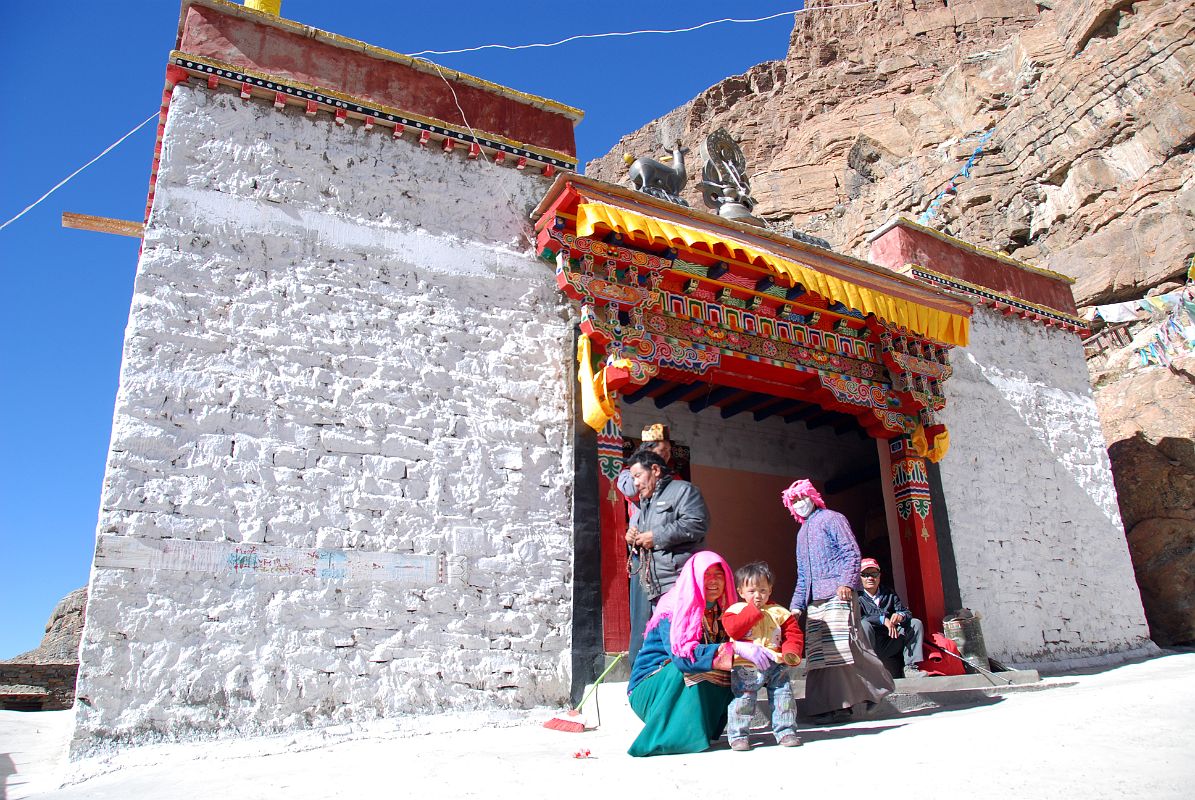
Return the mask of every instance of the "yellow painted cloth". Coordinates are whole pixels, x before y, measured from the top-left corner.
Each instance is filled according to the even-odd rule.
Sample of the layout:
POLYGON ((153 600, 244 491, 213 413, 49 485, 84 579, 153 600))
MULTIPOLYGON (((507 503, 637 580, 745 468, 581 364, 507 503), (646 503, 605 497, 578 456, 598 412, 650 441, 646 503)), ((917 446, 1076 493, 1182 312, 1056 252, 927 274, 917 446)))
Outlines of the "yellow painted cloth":
POLYGON ((933 442, 928 442, 924 427, 918 424, 910 437, 914 452, 918 455, 936 463, 940 462, 949 450, 950 442, 949 432, 944 429, 935 436, 933 442))
POLYGON ((591 343, 588 335, 582 334, 578 342, 578 380, 580 384, 583 417, 587 425, 599 433, 616 411, 605 387, 604 371, 595 379, 591 357, 591 343))
POLYGON ((830 301, 838 301, 865 314, 873 313, 879 318, 943 343, 964 346, 968 343, 969 319, 965 316, 931 308, 903 298, 894 297, 875 289, 870 289, 787 260, 769 252, 756 250, 735 240, 728 240, 687 227, 595 202, 579 204, 577 211, 577 232, 579 236, 591 236, 598 224, 617 232, 640 235, 669 246, 679 243, 697 249, 701 246, 714 257, 735 259, 764 266, 830 301))
POLYGON ((950 446, 950 439, 949 432, 944 429, 934 437, 934 441, 931 447, 927 450, 926 456, 931 462, 938 463, 944 458, 948 451, 950 446))

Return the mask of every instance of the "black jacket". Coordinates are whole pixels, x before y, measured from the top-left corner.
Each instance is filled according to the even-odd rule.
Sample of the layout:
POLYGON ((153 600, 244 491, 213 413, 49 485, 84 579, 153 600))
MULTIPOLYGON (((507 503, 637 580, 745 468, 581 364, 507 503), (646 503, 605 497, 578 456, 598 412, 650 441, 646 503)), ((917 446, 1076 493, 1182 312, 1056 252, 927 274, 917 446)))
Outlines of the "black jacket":
POLYGON ((673 586, 681 568, 691 555, 702 548, 709 526, 709 513, 700 490, 691 483, 663 476, 651 497, 642 501, 637 525, 640 530, 653 532, 653 549, 651 554, 654 582, 647 594, 653 601, 673 586))
POLYGON ((861 590, 857 593, 860 603, 861 613, 865 621, 877 627, 882 627, 886 619, 894 614, 899 613, 904 616, 904 621, 900 624, 905 625, 913 617, 912 613, 902 601, 896 593, 881 585, 873 602, 866 592, 861 590))

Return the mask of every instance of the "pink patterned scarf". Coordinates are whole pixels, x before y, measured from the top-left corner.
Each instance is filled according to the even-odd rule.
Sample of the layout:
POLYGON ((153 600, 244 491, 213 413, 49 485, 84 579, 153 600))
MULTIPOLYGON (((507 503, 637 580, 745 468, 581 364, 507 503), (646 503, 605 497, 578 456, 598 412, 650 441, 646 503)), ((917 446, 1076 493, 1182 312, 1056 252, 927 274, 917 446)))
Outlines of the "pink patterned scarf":
POLYGON ((724 609, 738 601, 732 570, 721 556, 711 551, 701 551, 696 553, 684 564, 674 586, 660 598, 655 612, 647 624, 646 631, 650 631, 658 626, 661 619, 667 618, 671 620, 670 642, 672 652, 679 657, 692 658, 695 646, 700 643, 702 635, 702 618, 705 612, 704 574, 712 565, 720 565, 725 574, 725 590, 718 604, 724 609))
POLYGON ((808 479, 799 479, 791 484, 782 494, 782 500, 783 504, 798 523, 803 524, 805 518, 798 515, 794 508, 797 501, 804 497, 810 498, 817 508, 827 508, 820 494, 808 479))

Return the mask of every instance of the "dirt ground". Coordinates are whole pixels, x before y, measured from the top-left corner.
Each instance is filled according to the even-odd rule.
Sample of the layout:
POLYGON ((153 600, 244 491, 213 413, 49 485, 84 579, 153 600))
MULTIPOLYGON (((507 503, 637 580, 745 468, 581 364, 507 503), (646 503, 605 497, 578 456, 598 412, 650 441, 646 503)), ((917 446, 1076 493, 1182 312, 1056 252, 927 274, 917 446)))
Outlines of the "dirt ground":
POLYGON ((501 799, 634 796, 715 796, 716 791, 750 798, 779 791, 813 798, 862 793, 873 783, 886 784, 885 793, 977 798, 1189 798, 1195 795, 1195 652, 1178 652, 1103 671, 1046 679, 1047 690, 1009 694, 978 706, 803 731, 804 747, 783 750, 761 735, 750 753, 731 752, 724 742, 704 754, 636 759, 625 754, 638 726, 615 685, 601 692, 603 726, 595 731, 572 735, 542 728, 547 711, 497 715, 443 715, 276 737, 140 747, 70 766, 63 759, 71 712, 0 713, 0 800, 32 797, 59 800, 147 800, 151 798, 349 798, 405 796, 501 799), (577 750, 589 750, 588 758, 575 758, 577 750))

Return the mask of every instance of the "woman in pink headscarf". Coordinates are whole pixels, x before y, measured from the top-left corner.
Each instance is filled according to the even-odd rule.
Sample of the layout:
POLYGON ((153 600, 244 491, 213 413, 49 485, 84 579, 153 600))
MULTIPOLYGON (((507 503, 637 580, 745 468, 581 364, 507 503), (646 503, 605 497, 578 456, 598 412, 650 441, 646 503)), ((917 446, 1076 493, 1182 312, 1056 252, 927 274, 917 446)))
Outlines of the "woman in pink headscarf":
POLYGON ((646 725, 627 752, 634 756, 703 752, 722 732, 727 722, 728 705, 731 699, 730 672, 735 654, 754 662, 762 671, 775 662, 767 649, 748 642, 730 642, 719 620, 724 609, 738 601, 732 572, 722 556, 703 550, 694 554, 683 566, 674 586, 660 598, 655 612, 647 624, 644 642, 633 664, 628 693, 631 706, 646 725))
POLYGON ((797 583, 789 608, 796 614, 804 616, 806 663, 805 697, 802 703, 802 712, 823 724, 849 721, 856 712, 861 716, 880 702, 894 687, 887 670, 875 654, 860 627, 860 614, 856 594, 860 587, 860 551, 846 516, 829 509, 816 489, 807 478, 793 482, 782 494, 782 502, 800 526, 796 539, 797 583))

